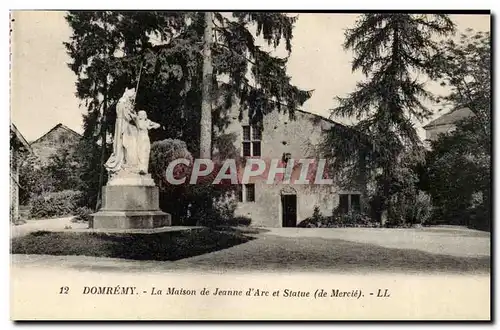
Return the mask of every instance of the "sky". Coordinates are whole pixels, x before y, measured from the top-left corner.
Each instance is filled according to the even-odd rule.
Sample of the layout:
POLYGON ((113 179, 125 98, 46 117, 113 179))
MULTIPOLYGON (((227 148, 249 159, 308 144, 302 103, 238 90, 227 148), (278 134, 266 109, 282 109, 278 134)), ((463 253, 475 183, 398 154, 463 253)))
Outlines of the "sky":
MULTIPOLYGON (((62 42, 68 41, 72 31, 64 20, 65 11, 18 11, 13 13, 11 47, 11 119, 28 141, 34 141, 60 122, 81 134, 82 130, 82 112, 84 108, 79 106, 80 102, 75 96, 75 85, 76 77, 66 64, 70 61, 62 42)), ((354 90, 356 82, 362 78, 361 74, 351 72, 352 53, 343 50, 344 30, 353 26, 357 18, 358 14, 332 14, 320 13, 310 14, 300 13, 293 32, 292 51, 288 61, 287 70, 292 79, 292 83, 302 89, 314 90, 312 97, 303 106, 303 110, 329 117, 331 108, 335 106, 334 97, 342 97, 354 90)), ((490 17, 486 15, 451 15, 451 19, 455 22, 459 33, 470 27, 478 31, 490 31, 490 17)), ((415 124, 422 139, 426 136, 422 126, 443 113, 436 110, 434 116, 425 122, 415 124)), ((437 85, 428 89, 439 94, 437 85)), ((349 119, 333 118, 344 123, 349 123, 349 119)), ((284 51, 277 50, 276 55, 283 55, 284 51)))

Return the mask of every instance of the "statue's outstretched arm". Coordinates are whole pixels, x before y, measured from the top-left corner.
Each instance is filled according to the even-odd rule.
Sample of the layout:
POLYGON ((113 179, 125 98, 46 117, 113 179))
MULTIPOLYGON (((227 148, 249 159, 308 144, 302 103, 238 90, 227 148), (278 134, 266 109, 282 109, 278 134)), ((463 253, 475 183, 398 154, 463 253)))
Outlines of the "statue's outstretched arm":
POLYGON ((160 127, 161 125, 157 123, 150 120, 148 120, 148 129, 155 129, 160 127))

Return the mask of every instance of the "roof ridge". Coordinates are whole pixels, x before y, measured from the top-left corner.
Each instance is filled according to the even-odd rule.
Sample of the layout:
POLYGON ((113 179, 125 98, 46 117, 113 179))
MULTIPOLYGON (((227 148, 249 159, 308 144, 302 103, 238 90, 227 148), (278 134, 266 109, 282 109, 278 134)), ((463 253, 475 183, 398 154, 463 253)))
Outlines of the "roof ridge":
POLYGON ((450 111, 445 113, 431 121, 427 124, 422 127, 425 129, 437 126, 452 124, 459 120, 463 119, 469 116, 470 115, 465 115, 461 118, 453 118, 452 114, 457 112, 460 111, 466 111, 473 115, 473 112, 467 107, 455 107, 455 108, 450 110, 450 111))
POLYGON ((36 143, 49 134, 56 129, 60 127, 61 127, 67 131, 68 131, 81 137, 83 136, 72 129, 61 123, 58 123, 48 131, 35 140, 31 142, 30 141, 30 145, 36 143))
POLYGON ((29 143, 22 134, 17 127, 12 121, 11 123, 11 128, 16 136, 21 142, 24 146, 30 149, 31 149, 31 147, 29 143))
POLYGON ((347 126, 322 115, 308 111, 302 109, 298 109, 298 108, 294 110, 297 111, 298 111, 303 113, 312 115, 329 122, 336 125, 347 127, 347 126))

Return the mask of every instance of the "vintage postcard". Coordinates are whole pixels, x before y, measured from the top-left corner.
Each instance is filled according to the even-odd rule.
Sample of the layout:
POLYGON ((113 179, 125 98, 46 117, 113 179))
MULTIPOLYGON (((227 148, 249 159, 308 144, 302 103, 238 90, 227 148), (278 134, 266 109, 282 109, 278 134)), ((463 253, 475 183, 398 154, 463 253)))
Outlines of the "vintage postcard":
POLYGON ((450 12, 212 12, 159 10, 11 11, 10 234, 11 320, 35 320, 434 320, 491 321, 491 222, 492 215, 491 62, 491 17, 488 11, 450 12))

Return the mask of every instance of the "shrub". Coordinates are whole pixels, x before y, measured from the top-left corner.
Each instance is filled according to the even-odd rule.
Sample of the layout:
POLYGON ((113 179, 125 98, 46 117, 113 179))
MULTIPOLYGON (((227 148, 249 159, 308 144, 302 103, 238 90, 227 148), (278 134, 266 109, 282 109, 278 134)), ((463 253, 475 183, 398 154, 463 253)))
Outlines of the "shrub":
POLYGON ((485 205, 481 205, 476 207, 469 212, 470 218, 468 225, 469 228, 486 231, 491 231, 491 213, 489 208, 484 206, 485 205))
POLYGON ((311 217, 304 220, 297 224, 297 227, 306 228, 316 228, 321 226, 321 223, 315 220, 311 217))
POLYGON ((237 203, 232 193, 234 187, 221 184, 213 185, 209 179, 207 182, 203 182, 187 186, 184 195, 185 200, 189 202, 189 211, 184 221, 187 225, 196 225, 215 226, 229 222, 233 218, 237 203))
MULTIPOLYGON (((174 139, 167 139, 159 141, 155 141, 151 146, 149 170, 154 180, 160 191, 160 208, 164 211, 170 213, 172 217, 173 224, 178 225, 186 225, 185 219, 187 215, 190 202, 186 195, 187 185, 172 185, 168 183, 165 176, 168 165, 175 159, 184 158, 191 164, 194 158, 187 149, 186 143, 180 140, 174 139)), ((175 167, 174 176, 177 179, 188 175, 189 167, 181 164, 175 167)))
POLYGON ((313 221, 318 221, 322 220, 323 217, 319 208, 320 207, 316 205, 314 208, 312 218, 313 221))
POLYGON ((151 147, 150 170, 152 176, 160 190, 160 207, 166 212, 171 213, 173 224, 186 225, 200 225, 215 226, 229 221, 233 217, 235 206, 233 192, 236 187, 223 180, 220 184, 211 184, 222 164, 215 162, 215 168, 213 172, 204 177, 198 178, 197 184, 189 184, 192 170, 193 158, 183 141, 170 139, 154 142, 151 147), (173 175, 177 180, 186 176, 186 181, 182 184, 176 185, 170 184, 166 179, 165 172, 171 161, 180 158, 186 159, 190 165, 186 166, 180 164, 175 167, 173 175))
POLYGON ((404 227, 404 228, 419 224, 426 225, 430 225, 432 220, 431 218, 433 214, 433 209, 430 196, 422 191, 419 191, 412 194, 397 193, 393 197, 390 210, 391 215, 385 224, 386 227, 404 227))
MULTIPOLYGON (((173 161, 181 158, 186 159, 189 163, 193 163, 193 157, 188 150, 185 142, 175 139, 164 139, 166 140, 156 141, 151 145, 150 161, 149 170, 153 178, 161 191, 167 191, 177 188, 168 183, 165 176, 168 165, 173 161)), ((188 167, 182 164, 179 164, 175 167, 174 176, 177 180, 188 173, 188 167)))
POLYGON ((375 221, 365 214, 359 211, 349 211, 348 213, 338 214, 334 214, 328 224, 329 227, 368 227, 370 228, 379 226, 379 223, 375 221))
POLYGON ((226 224, 234 220, 234 215, 237 205, 237 201, 229 196, 223 196, 214 201, 214 209, 216 210, 220 223, 226 224))
POLYGON ((80 221, 89 222, 92 218, 91 214, 95 212, 93 210, 89 208, 84 206, 85 207, 78 207, 74 212, 75 217, 74 220, 76 221, 80 221))
POLYGON ((248 217, 242 216, 236 216, 226 221, 225 225, 227 226, 246 227, 250 226, 252 219, 248 217))
POLYGON ((45 193, 55 191, 56 181, 47 168, 40 160, 39 158, 34 155, 29 155, 19 163, 19 185, 23 188, 19 190, 19 202, 24 205, 30 203, 32 199, 36 198, 45 193))
POLYGON ((45 193, 32 199, 30 206, 30 218, 47 218, 61 216, 67 216, 73 214, 81 202, 82 193, 78 191, 68 190, 57 192, 53 192, 45 193))
POLYGON ((327 217, 323 216, 320 210, 319 206, 315 205, 312 216, 300 222, 297 226, 300 227, 311 228, 315 228, 324 227, 324 225, 327 221, 327 217))
POLYGON ((432 205, 431 200, 429 195, 421 191, 420 191, 415 198, 413 202, 406 205, 406 222, 410 224, 420 224, 424 225, 428 224, 431 218, 432 214, 432 205))
POLYGON ((351 211, 347 213, 343 213, 338 209, 334 210, 331 216, 327 217, 321 214, 318 207, 315 207, 312 217, 306 219, 298 224, 298 227, 317 228, 334 228, 357 227, 369 227, 367 228, 379 227, 379 223, 371 218, 363 212, 359 211, 351 211))

